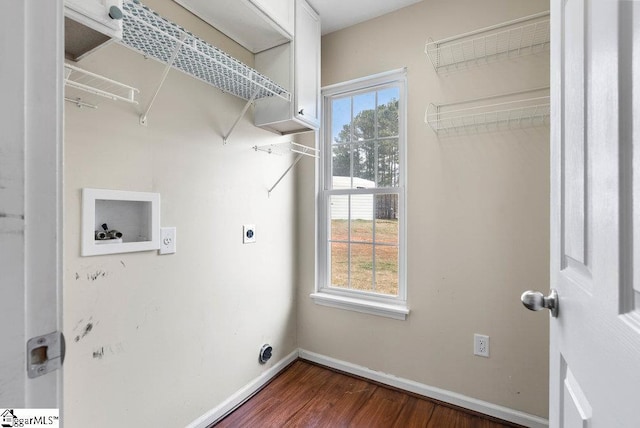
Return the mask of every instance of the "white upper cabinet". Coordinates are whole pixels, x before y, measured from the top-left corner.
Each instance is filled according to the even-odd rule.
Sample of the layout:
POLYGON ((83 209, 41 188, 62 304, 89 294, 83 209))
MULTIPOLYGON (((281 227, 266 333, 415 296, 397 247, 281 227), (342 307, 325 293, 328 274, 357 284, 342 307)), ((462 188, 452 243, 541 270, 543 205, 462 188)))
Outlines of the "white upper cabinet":
POLYGON ((65 24, 65 54, 68 59, 77 61, 97 48, 114 39, 118 40, 122 39, 122 0, 64 0, 65 24))
POLYGON ((288 91, 292 95, 290 100, 274 97, 261 98, 255 102, 254 121, 255 125, 277 133, 286 134, 302 132, 319 129, 320 93, 320 54, 321 24, 319 14, 304 0, 173 0, 187 9, 255 54, 255 69, 288 91))
POLYGON ((255 68, 260 72, 270 78, 293 94, 292 100, 288 102, 275 97, 265 98, 255 102, 254 119, 256 125, 277 133, 286 134, 304 132, 318 129, 320 118, 320 40, 321 36, 320 17, 308 4, 305 0, 295 0, 295 36, 293 42, 270 49, 255 55, 255 68))
POLYGON ((294 0, 246 0, 272 20, 293 38, 295 29, 294 4, 294 0))
POLYGON ((121 39, 122 35, 122 0, 64 0, 65 10, 65 16, 94 30, 113 38, 121 39))
POLYGON ((296 35, 294 45, 294 69, 295 75, 294 80, 295 84, 294 99, 294 114, 298 119, 303 121, 315 128, 319 128, 320 84, 320 50, 321 32, 320 17, 305 0, 296 0, 296 35))
POLYGON ((293 0, 173 0, 253 53, 257 53, 290 41, 293 37, 293 0))

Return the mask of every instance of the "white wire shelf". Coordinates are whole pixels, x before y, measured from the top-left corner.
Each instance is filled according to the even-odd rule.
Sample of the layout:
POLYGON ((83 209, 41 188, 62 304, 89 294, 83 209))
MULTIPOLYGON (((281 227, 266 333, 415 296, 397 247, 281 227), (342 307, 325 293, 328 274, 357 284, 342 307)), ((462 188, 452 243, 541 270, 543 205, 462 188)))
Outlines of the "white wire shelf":
POLYGON ((439 135, 456 135, 462 133, 496 131, 535 126, 549 125, 550 111, 549 87, 545 87, 446 104, 429 104, 425 114, 425 122, 439 135))
POLYGON ((293 142, 285 142, 281 143, 261 146, 255 146, 253 147, 255 151, 262 151, 271 154, 281 155, 290 154, 296 154, 296 158, 293 162, 278 179, 272 187, 268 189, 268 195, 270 196, 271 192, 275 189, 282 180, 295 166, 304 156, 315 158, 319 158, 319 149, 314 148, 293 142))
POLYGON ((455 69, 473 63, 514 57, 541 52, 549 49, 550 40, 549 11, 546 11, 466 33, 435 41, 430 39, 426 42, 425 51, 436 71, 455 69))
POLYGON ((123 35, 121 43, 134 50, 168 65, 189 75, 212 85, 228 93, 247 100, 276 96, 289 101, 291 97, 290 93, 265 76, 222 51, 195 36, 176 24, 162 17, 136 0, 124 0, 123 5, 123 35))
POLYGON ((315 158, 318 158, 319 149, 309 147, 293 142, 283 142, 285 143, 280 143, 261 146, 253 146, 254 150, 258 151, 262 151, 270 154, 283 155, 294 153, 315 158))
MULTIPOLYGON (((84 92, 113 100, 119 100, 134 104, 138 103, 136 97, 139 92, 138 89, 121 83, 92 72, 87 71, 75 66, 64 63, 65 86, 68 88, 73 88, 84 92)), ((95 107, 79 99, 80 97, 73 99, 67 95, 66 100, 76 103, 78 106, 95 107)))

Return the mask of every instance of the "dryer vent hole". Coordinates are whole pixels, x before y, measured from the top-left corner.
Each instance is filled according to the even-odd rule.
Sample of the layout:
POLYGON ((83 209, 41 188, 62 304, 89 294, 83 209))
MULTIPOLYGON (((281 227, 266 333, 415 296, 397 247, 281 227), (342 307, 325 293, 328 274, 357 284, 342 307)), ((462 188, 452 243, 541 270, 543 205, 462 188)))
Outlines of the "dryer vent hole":
POLYGON ((269 344, 264 344, 260 350, 259 359, 260 364, 264 364, 271 358, 273 349, 269 344))

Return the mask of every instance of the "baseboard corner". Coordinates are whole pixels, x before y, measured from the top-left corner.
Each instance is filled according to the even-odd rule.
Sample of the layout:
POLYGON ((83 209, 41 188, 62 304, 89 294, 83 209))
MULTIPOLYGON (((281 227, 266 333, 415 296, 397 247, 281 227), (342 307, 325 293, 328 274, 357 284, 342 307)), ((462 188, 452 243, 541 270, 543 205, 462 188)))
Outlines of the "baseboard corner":
POLYGON ((299 358, 299 350, 296 349, 275 364, 256 378, 237 391, 231 396, 218 405, 189 424, 186 428, 207 428, 212 424, 220 420, 237 408, 250 398, 290 364, 299 358))

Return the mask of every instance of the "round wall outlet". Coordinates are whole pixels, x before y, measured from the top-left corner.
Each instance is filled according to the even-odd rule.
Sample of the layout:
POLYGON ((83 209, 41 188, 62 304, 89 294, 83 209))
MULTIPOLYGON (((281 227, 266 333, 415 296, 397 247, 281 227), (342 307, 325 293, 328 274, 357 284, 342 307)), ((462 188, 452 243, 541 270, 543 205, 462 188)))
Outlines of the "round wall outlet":
POLYGON ((252 224, 247 224, 249 225, 243 225, 243 243, 247 244, 248 243, 255 243, 256 241, 256 226, 252 224))

